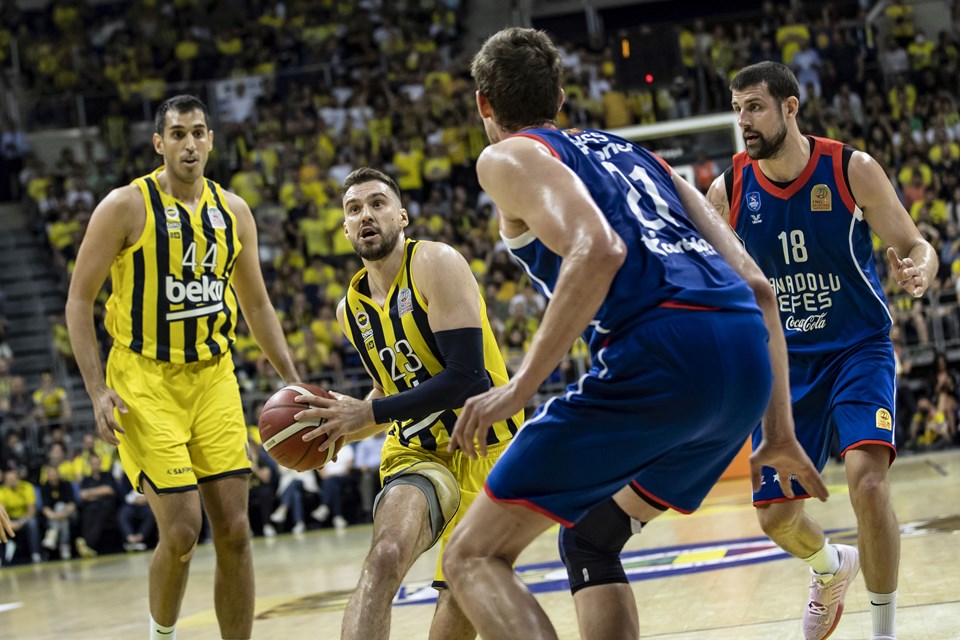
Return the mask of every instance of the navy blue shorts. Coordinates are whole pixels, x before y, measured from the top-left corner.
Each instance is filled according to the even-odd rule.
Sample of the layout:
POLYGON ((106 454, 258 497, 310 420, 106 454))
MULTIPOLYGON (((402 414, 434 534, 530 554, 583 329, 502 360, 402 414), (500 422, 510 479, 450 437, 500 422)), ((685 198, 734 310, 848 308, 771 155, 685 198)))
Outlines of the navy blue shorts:
POLYGON ((569 527, 590 509, 634 480, 639 489, 658 502, 684 512, 695 510, 743 445, 767 407, 772 386, 766 329, 759 313, 670 310, 622 335, 613 335, 595 357, 592 369, 560 396, 551 399, 524 425, 488 477, 486 491, 495 500, 526 505, 569 527))
MULTIPOLYGON (((886 336, 862 342, 844 351, 824 355, 790 356, 790 379, 796 437, 818 469, 822 470, 828 460, 833 435, 836 430, 842 456, 850 449, 869 444, 878 444, 889 447, 891 464, 896 455, 894 418, 895 398, 895 362, 892 344, 886 336)), ((771 468, 764 466, 761 490, 753 495, 755 505, 787 500, 780 488, 779 479, 771 468)), ((796 499, 811 497, 795 479, 792 484, 796 499)), ((757 428, 753 437, 754 448, 761 440, 761 430, 757 428)))

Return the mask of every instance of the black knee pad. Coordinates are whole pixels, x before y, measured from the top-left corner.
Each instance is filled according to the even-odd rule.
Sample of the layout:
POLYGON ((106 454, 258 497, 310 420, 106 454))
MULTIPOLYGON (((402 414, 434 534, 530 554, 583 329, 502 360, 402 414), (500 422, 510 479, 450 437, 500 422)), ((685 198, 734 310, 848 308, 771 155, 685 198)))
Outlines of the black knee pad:
POLYGON ((605 584, 628 583, 620 558, 622 548, 633 533, 630 517, 611 498, 592 509, 572 528, 562 528, 559 537, 560 556, 567 570, 572 594, 583 588, 605 584))

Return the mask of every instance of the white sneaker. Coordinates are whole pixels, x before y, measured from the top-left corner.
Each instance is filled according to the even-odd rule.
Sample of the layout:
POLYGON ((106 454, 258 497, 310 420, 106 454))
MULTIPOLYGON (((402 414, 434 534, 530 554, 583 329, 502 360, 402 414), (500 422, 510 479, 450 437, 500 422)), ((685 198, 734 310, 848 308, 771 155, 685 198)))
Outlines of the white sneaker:
POLYGON ((61 544, 59 552, 61 560, 67 560, 71 558, 71 552, 69 544, 61 544))
POLYGON ((276 537, 277 533, 276 529, 270 524, 265 524, 263 527, 263 533, 264 537, 268 538, 272 538, 276 537))
POLYGON ((56 549, 57 545, 58 533, 57 529, 53 528, 48 528, 46 532, 42 541, 42 546, 47 549, 52 550, 56 549))
POLYGON ((292 533, 296 535, 302 534, 306 531, 305 523, 301 521, 296 523, 295 524, 292 529, 292 533))
POLYGON ((810 597, 803 616, 803 628, 805 640, 826 640, 834 631, 840 619, 844 609, 845 594, 859 571, 860 565, 857 548, 846 545, 835 545, 840 557, 840 569, 832 576, 820 576, 811 571, 810 597))
POLYGON ((343 517, 338 515, 333 517, 333 525, 337 530, 341 530, 345 529, 348 525, 348 521, 343 517))
POLYGON ((17 547, 16 542, 12 540, 8 540, 5 544, 5 562, 9 564, 12 560, 15 554, 17 547))
POLYGON ((324 522, 329 517, 330 511, 329 506, 322 504, 310 513, 311 517, 320 522, 324 522))
POLYGON ((31 562, 35 564, 42 562, 42 558, 40 554, 41 553, 35 553, 37 552, 31 554, 31 562))
POLYGON ((282 524, 286 520, 288 511, 286 505, 280 505, 271 515, 269 519, 274 523, 278 524, 282 524))

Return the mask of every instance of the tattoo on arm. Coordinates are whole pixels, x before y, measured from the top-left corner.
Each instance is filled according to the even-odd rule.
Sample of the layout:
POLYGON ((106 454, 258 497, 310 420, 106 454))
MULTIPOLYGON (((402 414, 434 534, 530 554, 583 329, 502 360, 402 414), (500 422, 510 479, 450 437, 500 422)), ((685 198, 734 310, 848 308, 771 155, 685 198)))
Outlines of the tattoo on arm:
POLYGON ((717 189, 711 189, 708 198, 709 201, 724 219, 729 219, 729 204, 725 195, 717 189))

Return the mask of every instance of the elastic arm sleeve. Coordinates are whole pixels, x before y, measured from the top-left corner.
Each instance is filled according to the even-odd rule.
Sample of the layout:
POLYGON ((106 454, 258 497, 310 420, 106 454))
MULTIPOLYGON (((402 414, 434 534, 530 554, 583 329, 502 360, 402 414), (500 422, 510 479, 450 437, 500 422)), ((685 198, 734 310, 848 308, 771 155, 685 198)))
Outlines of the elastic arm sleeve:
POLYGON ((445 368, 436 375, 415 387, 383 398, 372 400, 372 410, 377 423, 418 419, 438 411, 461 408, 468 398, 483 392, 489 388, 490 382, 485 369, 483 353, 483 336, 481 328, 465 328, 438 332, 433 334, 445 368))

